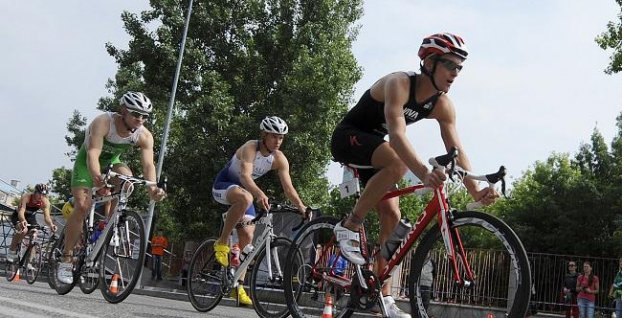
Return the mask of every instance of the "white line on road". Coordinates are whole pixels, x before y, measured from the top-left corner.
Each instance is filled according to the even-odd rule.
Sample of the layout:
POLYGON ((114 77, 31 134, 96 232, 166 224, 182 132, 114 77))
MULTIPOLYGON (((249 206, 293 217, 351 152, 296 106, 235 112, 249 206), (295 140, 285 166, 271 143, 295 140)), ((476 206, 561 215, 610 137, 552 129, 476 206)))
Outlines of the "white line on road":
MULTIPOLYGON (((75 313, 57 308, 39 304, 30 304, 26 302, 0 296, 0 301, 7 303, 15 304, 16 305, 23 306, 54 313, 62 315, 66 317, 87 318, 97 318, 94 316, 88 315, 75 313)), ((31 313, 29 312, 25 315, 21 315, 18 317, 36 317, 31 313)), ((46 317, 44 316, 35 316, 38 317, 46 317)), ((0 307, 1 308, 9 308, 7 307, 0 307)), ((15 310, 14 308, 10 310, 15 310)), ((1 312, 4 314, 4 311, 1 312)))

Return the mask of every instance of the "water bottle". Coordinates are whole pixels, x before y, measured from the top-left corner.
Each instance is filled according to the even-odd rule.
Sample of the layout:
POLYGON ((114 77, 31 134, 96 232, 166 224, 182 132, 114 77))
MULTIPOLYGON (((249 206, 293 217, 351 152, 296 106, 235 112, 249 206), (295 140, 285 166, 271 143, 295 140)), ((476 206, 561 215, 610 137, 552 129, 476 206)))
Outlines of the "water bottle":
POLYGON ((244 248, 239 258, 242 263, 250 253, 251 254, 254 249, 254 247, 253 245, 249 243, 244 248))
POLYGON ((231 250, 231 265, 235 267, 239 266, 240 264, 240 256, 239 258, 240 250, 238 243, 234 244, 231 250))
POLYGON ((101 230, 99 228, 95 228, 94 232, 92 234, 90 242, 92 243, 96 242, 99 237, 101 233, 101 230))
POLYGON ((381 254, 386 260, 390 260, 393 255, 401 243, 403 239, 407 236, 412 227, 408 219, 402 219, 397 225, 386 242, 381 248, 381 254))

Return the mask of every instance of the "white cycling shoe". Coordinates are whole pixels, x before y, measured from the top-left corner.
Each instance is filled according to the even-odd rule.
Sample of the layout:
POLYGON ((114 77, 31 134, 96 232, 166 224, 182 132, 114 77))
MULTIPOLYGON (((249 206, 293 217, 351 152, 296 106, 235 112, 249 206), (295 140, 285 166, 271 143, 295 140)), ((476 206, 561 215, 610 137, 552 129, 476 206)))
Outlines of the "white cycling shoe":
POLYGON ((58 281, 64 284, 72 284, 73 282, 73 267, 72 263, 68 263, 62 262, 58 264, 57 273, 57 277, 58 281))
POLYGON ((388 317, 393 318, 411 318, 411 315, 403 311, 399 308, 395 302, 394 298, 391 296, 384 296, 383 298, 383 302, 384 302, 388 317))
POLYGON ((343 256, 349 261, 357 265, 361 265, 365 264, 365 259, 361 252, 361 248, 360 237, 359 233, 342 226, 343 221, 342 221, 335 225, 334 232, 343 256))

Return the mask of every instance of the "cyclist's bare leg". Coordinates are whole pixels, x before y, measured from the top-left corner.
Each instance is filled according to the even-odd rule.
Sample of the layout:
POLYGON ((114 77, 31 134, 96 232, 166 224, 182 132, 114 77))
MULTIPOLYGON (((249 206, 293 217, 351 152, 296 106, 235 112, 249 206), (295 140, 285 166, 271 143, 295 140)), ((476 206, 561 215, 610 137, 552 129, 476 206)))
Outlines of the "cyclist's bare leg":
POLYGON ((15 230, 9 249, 12 251, 16 251, 19 244, 20 244, 27 234, 28 233, 19 233, 16 231, 15 230))
POLYGON ((73 250, 80 236, 82 229, 82 223, 86 217, 86 213, 90 208, 92 203, 91 194, 92 193, 91 189, 80 187, 82 188, 72 188, 72 194, 74 198, 74 209, 68 220, 67 220, 65 232, 65 245, 63 253, 63 262, 71 262, 72 260, 73 250))
MULTIPOLYGON (((385 243, 399 222, 401 215, 399 208, 399 196, 391 199, 380 201, 376 207, 378 211, 380 224, 379 241, 381 246, 385 243)), ((388 261, 379 255, 376 259, 376 274, 380 276, 380 271, 387 265, 388 261)), ((391 295, 391 289, 392 285, 390 279, 384 282, 382 289, 382 296, 391 295)))
MULTIPOLYGON (((116 172, 124 175, 133 176, 131 169, 127 165, 123 163, 118 163, 113 166, 112 170, 116 172)), ((105 203, 104 209, 104 213, 107 219, 109 217, 110 211, 114 211, 118 203, 117 199, 113 200, 105 203)), ((115 192, 118 192, 120 189, 120 183, 118 178, 112 178, 111 183, 115 185, 115 192)))
POLYGON ((343 226, 354 231, 358 230, 367 213, 380 202, 381 199, 386 193, 390 189, 402 178, 407 171, 407 167, 402 161, 397 154, 391 147, 387 141, 375 149, 372 156, 372 165, 379 170, 367 183, 349 218, 344 222, 343 226))
POLYGON ((252 194, 239 186, 235 186, 228 190, 226 195, 227 201, 231 203, 230 209, 228 209, 226 218, 224 222, 222 231, 218 240, 218 243, 223 244, 227 244, 230 236, 235 226, 240 220, 249 206, 253 201, 252 194))
MULTIPOLYGON (((238 238, 239 242, 238 243, 241 250, 243 250, 246 245, 252 243, 254 235, 255 227, 254 225, 249 225, 243 227, 239 229, 237 229, 238 238)), ((246 272, 243 272, 241 276, 240 275, 240 280, 243 281, 245 277, 246 272)))

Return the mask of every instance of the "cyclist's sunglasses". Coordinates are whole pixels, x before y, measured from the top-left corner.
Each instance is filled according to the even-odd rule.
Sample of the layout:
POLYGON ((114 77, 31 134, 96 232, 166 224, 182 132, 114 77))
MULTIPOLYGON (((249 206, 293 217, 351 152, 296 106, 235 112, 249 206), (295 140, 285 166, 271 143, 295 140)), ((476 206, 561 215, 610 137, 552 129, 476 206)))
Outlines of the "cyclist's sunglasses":
POLYGON ((437 57, 437 61, 441 63, 441 65, 449 71, 455 71, 459 72, 462 70, 463 66, 464 65, 460 65, 448 59, 443 58, 439 57, 438 59, 437 57))
POLYGON ((150 117, 149 116, 148 114, 144 114, 136 111, 131 111, 129 112, 133 117, 137 118, 141 118, 145 120, 146 120, 150 117))

